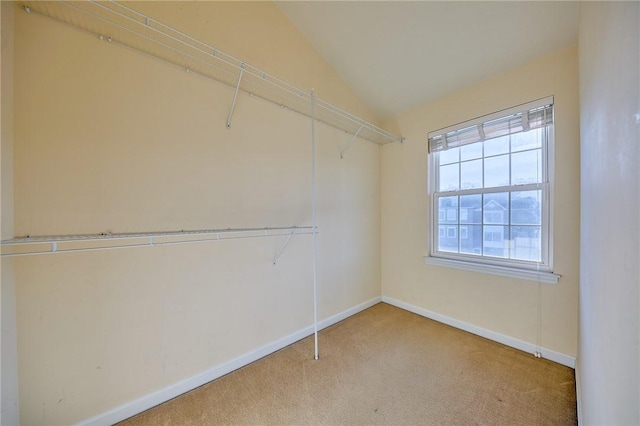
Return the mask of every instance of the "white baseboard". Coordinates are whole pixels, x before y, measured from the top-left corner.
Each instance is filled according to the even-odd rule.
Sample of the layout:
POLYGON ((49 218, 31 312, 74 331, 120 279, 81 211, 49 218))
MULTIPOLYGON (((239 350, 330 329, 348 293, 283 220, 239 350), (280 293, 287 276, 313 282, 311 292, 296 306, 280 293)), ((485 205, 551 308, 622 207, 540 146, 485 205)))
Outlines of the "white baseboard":
POLYGON ((389 304, 417 314, 451 326, 494 341, 532 354, 539 350, 542 357, 568 367, 575 368, 576 358, 568 355, 544 348, 538 348, 535 344, 473 325, 417 306, 412 305, 390 297, 382 296, 382 301, 389 304))
MULTIPOLYGON (((186 379, 113 409, 78 423, 84 425, 110 425, 126 419, 218 378, 281 349, 312 334, 314 330, 313 324, 289 335, 221 364, 201 373, 186 379)), ((318 330, 324 329, 382 301, 381 297, 377 297, 318 322, 318 330)))
MULTIPOLYGON (((326 328, 375 305, 383 301, 380 295, 374 298, 346 310, 340 313, 334 315, 323 320, 319 321, 318 326, 319 330, 326 328)), ((313 329, 310 326, 311 330, 307 335, 312 334, 313 329)))

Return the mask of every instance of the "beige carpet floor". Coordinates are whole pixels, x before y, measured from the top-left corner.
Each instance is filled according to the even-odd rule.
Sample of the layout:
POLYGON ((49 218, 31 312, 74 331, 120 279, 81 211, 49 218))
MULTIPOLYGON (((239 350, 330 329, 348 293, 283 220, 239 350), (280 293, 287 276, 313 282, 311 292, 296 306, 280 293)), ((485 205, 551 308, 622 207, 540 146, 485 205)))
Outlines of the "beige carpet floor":
POLYGON ((207 425, 230 424, 309 425, 350 425, 373 424, 406 425, 577 425, 575 382, 574 370, 430 320, 386 304, 380 303, 319 333, 320 360, 313 360, 313 339, 307 338, 232 373, 125 421, 122 425, 207 425))

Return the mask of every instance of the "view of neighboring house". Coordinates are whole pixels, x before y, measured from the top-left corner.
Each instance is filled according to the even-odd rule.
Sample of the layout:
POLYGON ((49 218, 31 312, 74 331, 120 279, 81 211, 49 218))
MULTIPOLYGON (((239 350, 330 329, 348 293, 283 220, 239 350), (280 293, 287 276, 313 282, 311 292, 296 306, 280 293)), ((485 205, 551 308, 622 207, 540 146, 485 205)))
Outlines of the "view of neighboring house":
POLYGON ((438 246, 440 250, 471 255, 486 255, 514 259, 539 260, 541 256, 541 224, 540 191, 511 192, 511 202, 508 192, 444 197, 440 199, 438 218, 438 246))

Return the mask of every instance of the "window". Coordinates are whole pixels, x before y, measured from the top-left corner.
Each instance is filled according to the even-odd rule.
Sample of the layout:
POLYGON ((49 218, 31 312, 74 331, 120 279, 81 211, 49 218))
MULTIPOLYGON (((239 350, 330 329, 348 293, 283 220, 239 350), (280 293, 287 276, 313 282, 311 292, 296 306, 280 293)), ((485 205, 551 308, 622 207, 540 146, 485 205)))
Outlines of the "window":
POLYGON ((551 272, 551 225, 550 221, 552 181, 550 173, 553 141, 553 98, 546 98, 433 132, 429 133, 429 183, 432 206, 430 257, 526 270, 551 272))

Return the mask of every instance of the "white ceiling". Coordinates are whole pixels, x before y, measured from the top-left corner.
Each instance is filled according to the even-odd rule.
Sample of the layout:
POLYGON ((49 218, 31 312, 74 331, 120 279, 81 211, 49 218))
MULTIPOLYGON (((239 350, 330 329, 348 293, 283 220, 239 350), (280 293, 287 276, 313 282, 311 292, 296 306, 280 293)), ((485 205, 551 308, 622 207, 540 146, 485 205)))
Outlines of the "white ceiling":
POLYGON ((518 1, 512 2, 472 1, 456 2, 352 1, 348 2, 330 1, 297 2, 275 2, 280 9, 307 39, 381 119, 387 118, 462 88, 576 42, 578 29, 578 1, 518 1))

